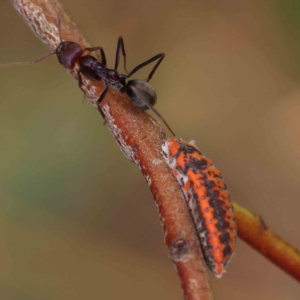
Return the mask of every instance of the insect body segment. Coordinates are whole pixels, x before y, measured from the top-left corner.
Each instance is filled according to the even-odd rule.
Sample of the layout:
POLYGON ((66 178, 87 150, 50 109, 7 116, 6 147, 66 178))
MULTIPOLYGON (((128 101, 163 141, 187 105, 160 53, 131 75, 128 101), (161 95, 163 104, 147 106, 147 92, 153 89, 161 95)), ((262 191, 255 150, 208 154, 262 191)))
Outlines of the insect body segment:
POLYGON ((157 101, 157 95, 155 91, 149 83, 145 81, 136 79, 134 80, 129 80, 125 86, 120 89, 121 92, 126 92, 127 94, 130 98, 135 104, 137 106, 142 110, 153 109, 153 107, 157 101))
POLYGON ((150 109, 161 119, 173 136, 175 136, 175 134, 161 114, 154 108, 154 106, 157 100, 157 95, 155 91, 152 87, 147 81, 135 79, 136 80, 129 80, 126 85, 121 88, 120 91, 124 93, 125 91, 127 94, 137 107, 138 106, 141 110, 145 110, 150 109))
POLYGON ((168 139, 162 147, 167 164, 171 167, 173 173, 182 189, 185 198, 190 211, 200 239, 201 245, 207 265, 216 277, 220 278, 225 271, 225 268, 234 251, 236 238, 236 226, 234 214, 230 196, 222 179, 222 175, 214 166, 211 160, 202 155, 196 146, 179 139, 168 139))
POLYGON ((61 64, 67 69, 73 69, 75 66, 75 64, 79 58, 83 55, 84 51, 84 49, 78 44, 74 42, 66 41, 62 42, 61 40, 61 42, 58 46, 55 52, 60 63, 61 64))

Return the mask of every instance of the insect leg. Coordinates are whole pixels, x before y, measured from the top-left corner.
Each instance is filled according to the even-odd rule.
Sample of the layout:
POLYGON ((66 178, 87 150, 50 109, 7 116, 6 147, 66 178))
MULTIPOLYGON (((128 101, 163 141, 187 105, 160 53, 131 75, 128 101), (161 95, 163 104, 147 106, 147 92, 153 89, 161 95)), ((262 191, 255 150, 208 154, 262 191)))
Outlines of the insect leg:
POLYGON ((80 68, 77 72, 77 78, 79 87, 84 93, 84 90, 82 88, 83 82, 80 68))
POLYGON ((120 59, 120 51, 122 51, 122 53, 124 60, 124 68, 127 74, 128 74, 128 72, 126 66, 126 55, 124 43, 122 36, 119 36, 118 41, 116 54, 115 65, 114 71, 115 69, 116 71, 119 65, 120 59))
POLYGON ((165 53, 161 53, 157 55, 142 63, 137 66, 131 71, 129 73, 127 76, 127 78, 131 76, 145 66, 149 64, 154 61, 158 60, 158 62, 157 62, 148 76, 147 80, 146 78, 147 83, 151 79, 157 68, 160 64, 165 56, 165 53))
POLYGON ((91 52, 99 50, 101 55, 101 63, 106 66, 106 56, 102 47, 93 47, 91 48, 84 48, 84 52, 85 51, 91 52))
POLYGON ((151 105, 147 99, 143 98, 142 97, 142 101, 146 104, 148 108, 152 110, 163 122, 168 129, 175 138, 176 135, 175 134, 166 121, 162 116, 153 106, 154 105, 151 105))
POLYGON ((84 97, 83 95, 82 103, 84 103, 86 96, 84 90, 82 88, 83 82, 81 73, 80 68, 77 72, 77 76, 78 84, 79 88, 82 90, 84 97))
MULTIPOLYGON (((105 116, 100 106, 101 101, 102 102, 106 95, 109 89, 109 86, 107 86, 100 96, 98 100, 97 101, 97 106, 100 113, 104 120, 105 120, 105 116)), ((106 120, 104 123, 105 125, 106 120)))

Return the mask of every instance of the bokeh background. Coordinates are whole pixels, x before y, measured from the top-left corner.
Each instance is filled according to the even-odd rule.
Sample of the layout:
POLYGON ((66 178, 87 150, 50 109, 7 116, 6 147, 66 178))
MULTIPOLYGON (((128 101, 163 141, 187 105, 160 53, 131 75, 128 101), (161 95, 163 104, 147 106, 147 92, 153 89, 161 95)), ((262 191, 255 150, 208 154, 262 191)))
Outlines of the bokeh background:
MULTIPOLYGON (((163 235, 155 205, 147 185, 138 168, 124 157, 98 114, 87 101, 82 105, 82 94, 75 82, 58 63, 54 56, 34 66, 20 66, 0 69, 0 300, 129 299, 183 299, 180 284, 171 262, 168 258, 163 235)), ((109 62, 113 66, 118 34, 124 36, 129 68, 164 50, 166 57, 151 82, 159 97, 157 107, 178 135, 186 140, 195 139, 202 152, 212 159, 222 172, 234 200, 255 213, 261 214, 272 229, 300 249, 300 14, 300 3, 296 1, 239 0, 183 1, 137 1, 63 0, 64 6, 93 45, 104 46, 109 62)), ((239 239, 235 255, 225 276, 220 280, 210 277, 216 299, 299 299, 300 289, 296 282, 239 239)), ((0 62, 23 61, 33 60, 49 52, 34 35, 8 1, 1 0, 0 32, 1 40, 0 62)), ((150 68, 137 73, 137 78, 146 78, 150 68)))

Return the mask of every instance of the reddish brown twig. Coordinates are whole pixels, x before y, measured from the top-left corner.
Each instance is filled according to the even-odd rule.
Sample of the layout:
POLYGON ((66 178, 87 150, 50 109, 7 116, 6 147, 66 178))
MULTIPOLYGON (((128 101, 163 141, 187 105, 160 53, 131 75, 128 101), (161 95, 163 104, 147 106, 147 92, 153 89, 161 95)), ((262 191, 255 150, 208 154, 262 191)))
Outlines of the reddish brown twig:
POLYGON ((261 216, 253 214, 234 202, 234 207, 236 218, 238 232, 238 236, 255 249, 296 279, 300 282, 300 252, 282 239, 268 228, 261 216))
MULTIPOLYGON (((212 299, 212 293, 208 282, 206 270, 200 249, 197 235, 195 231, 186 206, 177 183, 163 159, 161 153, 161 145, 165 139, 165 135, 160 126, 148 115, 141 111, 131 103, 128 97, 111 87, 109 92, 100 106, 105 114, 107 125, 126 156, 138 165, 146 179, 154 196, 164 230, 169 253, 181 280, 185 298, 190 300, 203 299, 212 299)), ((48 0, 11 0, 13 4, 37 35, 53 52, 59 43, 59 37, 56 24, 57 17, 56 13, 48 0)), ((61 17, 62 40, 74 41, 85 47, 90 47, 76 26, 65 13, 57 0, 53 0, 54 5, 61 17)), ((96 108, 96 101, 103 91, 103 83, 94 83, 84 79, 84 89, 87 96, 91 101, 96 108)), ((69 72, 76 78, 76 68, 69 72)))
MULTIPOLYGON (((170 256, 175 265, 181 280, 186 299, 212 299, 211 293, 201 255, 197 236, 177 184, 163 160, 160 152, 165 136, 158 124, 146 114, 138 110, 126 96, 111 88, 101 107, 105 113, 108 127, 120 145, 122 150, 128 158, 138 164, 150 187, 159 210, 160 216, 166 235, 166 243, 169 249, 170 256)), ((300 279, 300 253, 268 229, 259 217, 252 214, 235 203, 235 210, 239 236, 253 247, 298 280, 300 279)), ((56 24, 57 15, 47 0, 11 0, 14 5, 41 40, 53 51, 57 47, 59 40, 56 24)), ((74 41, 85 47, 90 46, 83 37, 76 26, 64 12, 56 0, 53 0, 56 8, 62 18, 62 36, 64 40, 74 41)), ((96 101, 103 90, 102 82, 96 84, 85 79, 83 87, 92 103, 96 108, 96 101)), ((76 68, 69 72, 76 78, 76 68)))

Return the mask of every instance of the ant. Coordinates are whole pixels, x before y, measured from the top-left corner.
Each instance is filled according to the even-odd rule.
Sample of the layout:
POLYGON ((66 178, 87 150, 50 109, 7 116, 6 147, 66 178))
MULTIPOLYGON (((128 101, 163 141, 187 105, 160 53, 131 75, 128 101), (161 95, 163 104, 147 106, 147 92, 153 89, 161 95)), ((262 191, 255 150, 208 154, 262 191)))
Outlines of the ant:
POLYGON ((56 54, 59 62, 65 68, 70 70, 74 68, 77 62, 79 67, 77 71, 78 85, 82 91, 83 82, 82 75, 95 82, 103 80, 105 84, 105 88, 97 101, 97 106, 100 113, 105 120, 105 116, 100 106, 100 104, 106 96, 111 85, 120 90, 127 93, 133 102, 138 106, 144 110, 148 108, 152 109, 155 113, 164 123, 172 134, 174 136, 176 136, 164 119, 153 106, 156 101, 156 94, 153 88, 148 83, 165 56, 165 54, 163 53, 158 54, 137 66, 128 72, 126 68, 126 55, 124 43, 122 36, 119 36, 118 41, 114 69, 111 69, 106 66, 106 57, 102 47, 92 47, 84 48, 76 42, 62 40, 61 31, 61 19, 55 8, 52 0, 49 0, 57 15, 57 30, 58 28, 60 42, 55 51, 31 62, 20 62, 8 63, 0 65, 0 68, 15 65, 29 65, 37 63, 50 56, 56 54), (155 61, 157 61, 147 78, 146 81, 138 80, 132 80, 126 83, 126 79, 130 77, 142 68, 155 61), (124 68, 127 74, 118 73, 117 68, 119 66, 121 51, 124 59, 124 68), (101 62, 91 55, 83 55, 87 52, 89 53, 99 50, 101 57, 101 62))

